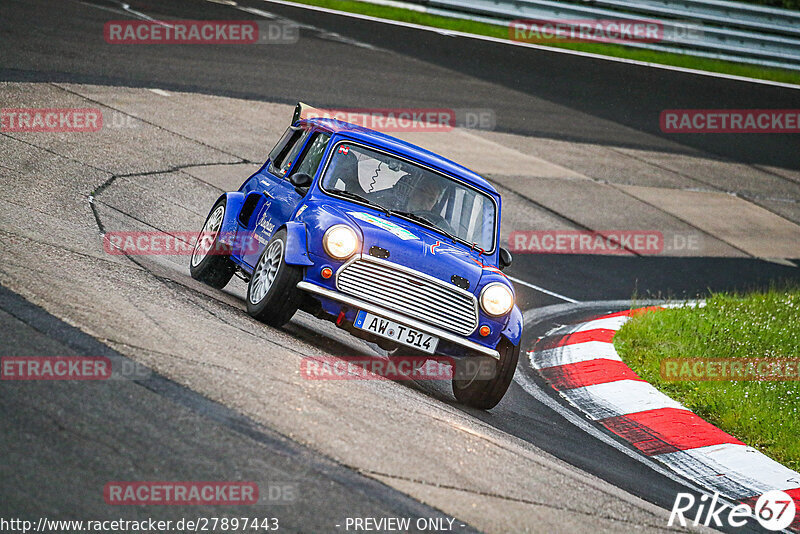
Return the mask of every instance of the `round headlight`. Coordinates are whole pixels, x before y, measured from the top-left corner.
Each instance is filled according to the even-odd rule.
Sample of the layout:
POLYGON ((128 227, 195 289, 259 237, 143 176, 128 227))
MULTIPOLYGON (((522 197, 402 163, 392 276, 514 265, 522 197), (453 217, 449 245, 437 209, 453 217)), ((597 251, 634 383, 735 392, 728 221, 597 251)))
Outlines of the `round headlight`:
POLYGON ((512 308, 514 304, 514 298, 510 289, 506 285, 499 282, 495 282, 487 285, 481 292, 480 301, 481 306, 485 313, 491 316, 501 316, 507 314, 512 308))
POLYGON ((324 235, 322 241, 324 249, 328 255, 335 259, 340 260, 346 259, 354 253, 358 246, 358 239, 354 230, 346 225, 334 225, 327 230, 324 235))

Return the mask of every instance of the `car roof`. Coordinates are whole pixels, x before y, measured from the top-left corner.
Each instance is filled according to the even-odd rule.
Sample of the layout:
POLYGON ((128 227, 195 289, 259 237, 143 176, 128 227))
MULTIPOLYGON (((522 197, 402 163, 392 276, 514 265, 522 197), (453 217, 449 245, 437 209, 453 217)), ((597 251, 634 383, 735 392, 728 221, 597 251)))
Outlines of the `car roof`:
POLYGON ((311 118, 298 121, 298 125, 305 123, 314 125, 357 141, 393 152, 437 169, 445 173, 459 178, 470 184, 495 195, 499 196, 496 190, 490 183, 477 173, 463 166, 426 149, 378 131, 335 119, 325 118, 311 118))

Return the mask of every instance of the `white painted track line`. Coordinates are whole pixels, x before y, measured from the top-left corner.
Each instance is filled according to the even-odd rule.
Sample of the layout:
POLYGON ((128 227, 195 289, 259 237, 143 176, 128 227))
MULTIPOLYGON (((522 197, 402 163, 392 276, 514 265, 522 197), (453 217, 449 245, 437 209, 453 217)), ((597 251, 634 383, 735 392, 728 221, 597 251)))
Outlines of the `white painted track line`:
POLYGON ((596 427, 584 417, 564 406, 541 390, 534 382, 518 369, 513 379, 529 394, 538 401, 547 406, 568 421, 579 428, 588 435, 597 439, 605 444, 644 465, 661 475, 699 493, 703 492, 702 488, 696 485, 655 461, 628 446, 621 443, 596 427))
POLYGON ((513 277, 507 276, 507 278, 515 283, 518 283, 522 285, 565 301, 571 303, 578 303, 579 301, 551 291, 541 287, 517 278, 513 277))
POLYGON ((621 361, 621 359, 611 343, 596 341, 589 341, 587 342, 565 345, 540 351, 531 351, 528 353, 531 362, 534 367, 539 369, 594 360, 595 359, 607 359, 621 361))
POLYGON ((654 457, 679 472, 693 478, 734 498, 744 498, 775 489, 785 490, 800 487, 800 477, 797 473, 750 447, 745 445, 727 443, 702 447, 659 455, 654 457), (743 491, 742 495, 731 494, 743 491))
POLYGON ((618 330, 629 320, 629 316, 619 316, 615 317, 603 318, 584 323, 573 332, 581 332, 598 329, 618 330))
POLYGON ((593 419, 600 419, 662 408, 671 408, 686 409, 683 405, 657 390, 647 382, 632 380, 621 380, 564 390, 560 392, 569 402, 578 407, 593 419))

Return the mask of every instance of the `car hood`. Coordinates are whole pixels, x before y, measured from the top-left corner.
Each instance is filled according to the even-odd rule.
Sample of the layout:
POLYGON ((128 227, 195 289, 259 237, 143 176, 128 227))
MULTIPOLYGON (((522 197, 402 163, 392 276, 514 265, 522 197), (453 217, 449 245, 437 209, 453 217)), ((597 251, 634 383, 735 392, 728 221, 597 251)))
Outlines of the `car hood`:
POLYGON ((484 270, 479 254, 460 243, 454 243, 445 236, 397 216, 386 217, 379 214, 354 209, 343 211, 361 231, 363 236, 362 254, 380 257, 387 250, 389 254, 388 261, 411 268, 449 283, 455 283, 453 277, 457 276, 469 282, 468 290, 474 294, 484 270), (373 246, 383 250, 374 250, 373 246))

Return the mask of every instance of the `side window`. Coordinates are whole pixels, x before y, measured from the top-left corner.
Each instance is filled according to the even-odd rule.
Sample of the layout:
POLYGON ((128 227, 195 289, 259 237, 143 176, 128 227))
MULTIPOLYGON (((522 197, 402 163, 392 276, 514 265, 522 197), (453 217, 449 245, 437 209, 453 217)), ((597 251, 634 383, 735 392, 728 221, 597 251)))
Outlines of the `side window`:
POLYGON ((288 150, 288 149, 297 138, 301 135, 302 131, 301 129, 294 127, 289 127, 283 134, 278 142, 270 152, 268 157, 272 165, 281 158, 288 150))
POLYGON ((330 134, 324 133, 317 133, 309 143, 305 153, 296 167, 293 173, 305 173, 312 177, 314 176, 322 160, 328 142, 330 138, 330 134))
POLYGON ((285 176, 292 163, 301 149, 309 133, 307 130, 289 128, 283 138, 272 152, 277 152, 273 158, 271 153, 271 164, 269 169, 272 173, 282 177, 285 176), (280 147, 287 135, 289 137, 284 147, 280 147))

